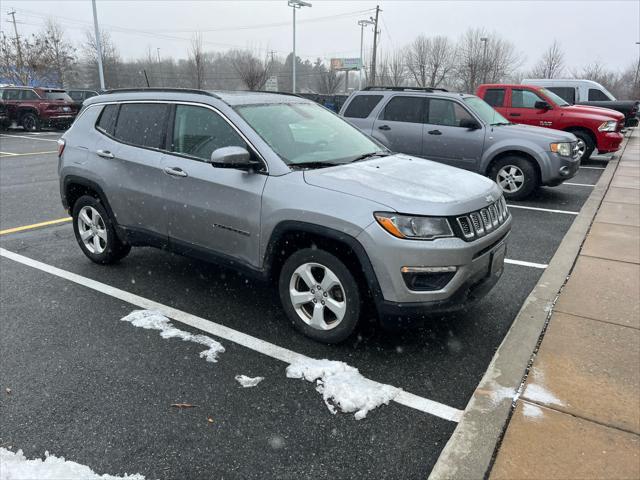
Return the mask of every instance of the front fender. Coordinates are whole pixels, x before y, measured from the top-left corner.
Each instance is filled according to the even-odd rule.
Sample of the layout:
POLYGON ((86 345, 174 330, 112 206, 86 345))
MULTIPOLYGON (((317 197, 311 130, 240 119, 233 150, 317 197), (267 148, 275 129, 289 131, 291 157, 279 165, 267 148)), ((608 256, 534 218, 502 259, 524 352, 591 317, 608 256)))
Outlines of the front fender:
POLYGON ((485 150, 482 157, 480 171, 487 175, 492 162, 495 158, 502 154, 511 154, 515 155, 522 154, 533 159, 537 164, 539 168, 543 182, 550 178, 552 170, 551 160, 547 152, 540 147, 537 143, 527 140, 523 140, 515 144, 511 141, 498 141, 489 145, 485 150))

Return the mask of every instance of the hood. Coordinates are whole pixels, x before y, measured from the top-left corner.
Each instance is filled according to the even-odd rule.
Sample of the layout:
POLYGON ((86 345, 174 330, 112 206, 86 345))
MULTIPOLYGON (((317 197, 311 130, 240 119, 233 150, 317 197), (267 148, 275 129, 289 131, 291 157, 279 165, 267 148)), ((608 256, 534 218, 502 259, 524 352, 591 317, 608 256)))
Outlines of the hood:
POLYGON ((562 142, 575 142, 576 138, 573 134, 564 131, 541 127, 522 124, 510 124, 512 125, 494 126, 491 131, 494 137, 502 139, 507 136, 516 138, 519 140, 543 141, 543 143, 562 142))
POLYGON ((559 107, 561 113, 582 115, 586 114, 603 120, 601 121, 613 120, 620 121, 625 118, 623 114, 617 111, 611 109, 599 107, 583 105, 570 105, 572 106, 559 107))
POLYGON ((431 161, 402 154, 395 154, 390 156, 327 168, 304 171, 305 182, 314 186, 361 197, 386 206, 392 210, 402 213, 421 215, 443 216, 458 215, 480 209, 497 200, 502 194, 498 186, 487 178, 477 174, 431 161))

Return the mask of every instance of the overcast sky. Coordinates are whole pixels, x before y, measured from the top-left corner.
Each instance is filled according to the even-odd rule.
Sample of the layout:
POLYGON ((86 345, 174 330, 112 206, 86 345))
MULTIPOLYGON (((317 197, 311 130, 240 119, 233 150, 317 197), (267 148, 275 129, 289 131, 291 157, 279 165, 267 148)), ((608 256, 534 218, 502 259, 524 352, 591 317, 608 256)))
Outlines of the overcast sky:
MULTIPOLYGON (((314 6, 298 10, 297 52, 302 58, 359 57, 360 29, 356 21, 372 16, 377 2, 382 7, 380 52, 403 46, 419 35, 446 35, 455 39, 468 27, 483 27, 511 41, 525 57, 525 67, 531 66, 555 38, 562 44, 568 66, 580 66, 597 60, 612 68, 621 69, 632 63, 640 50, 640 0, 510 1, 438 1, 364 0, 352 1, 310 0, 314 6)), ((270 1, 216 0, 187 1, 183 0, 97 0, 98 14, 102 28, 109 31, 123 58, 143 57, 150 47, 154 54, 159 47, 161 56, 186 57, 191 37, 195 31, 202 31, 206 50, 224 50, 232 47, 249 48, 263 53, 271 49, 283 57, 292 49, 292 11, 286 0, 270 1)), ((41 27, 47 16, 55 18, 64 28, 69 39, 78 43, 84 41, 86 29, 92 28, 91 0, 3 0, 0 15, 0 25, 5 33, 13 36, 13 27, 9 22, 8 10, 15 9, 20 35, 32 33, 41 27)), ((371 44, 373 31, 370 27, 365 33, 365 49, 371 44)))

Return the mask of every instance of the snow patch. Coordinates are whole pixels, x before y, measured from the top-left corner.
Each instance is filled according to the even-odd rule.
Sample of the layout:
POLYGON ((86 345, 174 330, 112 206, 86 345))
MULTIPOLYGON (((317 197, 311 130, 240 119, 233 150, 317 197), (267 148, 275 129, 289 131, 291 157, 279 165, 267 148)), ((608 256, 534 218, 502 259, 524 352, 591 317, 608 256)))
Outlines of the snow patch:
POLYGON ((541 385, 531 383, 526 386, 525 397, 536 402, 545 404, 563 406, 563 402, 559 399, 551 392, 541 385))
POLYGON ((526 417, 535 418, 539 418, 544 416, 543 411, 540 407, 536 406, 536 405, 525 402, 523 402, 523 415, 526 417))
POLYGON ((387 404, 400 393, 401 389, 369 380, 360 374, 358 370, 343 362, 326 360, 304 359, 293 363, 287 367, 286 374, 288 378, 302 378, 308 381, 317 383, 316 390, 323 395, 323 399, 327 407, 332 414, 336 414, 338 410, 347 413, 355 412, 354 416, 356 420, 364 419, 368 412, 383 404, 387 404))
POLYGON ((208 349, 200 352, 199 356, 209 362, 217 362, 217 356, 225 351, 224 347, 214 339, 202 334, 193 334, 179 329, 173 326, 168 318, 158 312, 150 310, 136 310, 121 319, 122 321, 126 321, 137 327, 146 329, 159 330, 161 337, 166 339, 173 338, 179 338, 183 340, 205 345, 208 349))
POLYGON ((87 466, 66 460, 62 457, 56 457, 46 452, 44 461, 39 458, 28 460, 21 450, 14 452, 0 447, 0 480, 30 480, 34 479, 45 480, 117 480, 121 479, 134 480, 142 480, 146 478, 140 474, 119 476, 114 476, 106 474, 100 475, 94 472, 87 466))
POLYGON ((254 387, 258 385, 265 378, 260 376, 256 377, 250 377, 243 375, 237 375, 236 374, 235 379, 242 387, 247 388, 254 387))

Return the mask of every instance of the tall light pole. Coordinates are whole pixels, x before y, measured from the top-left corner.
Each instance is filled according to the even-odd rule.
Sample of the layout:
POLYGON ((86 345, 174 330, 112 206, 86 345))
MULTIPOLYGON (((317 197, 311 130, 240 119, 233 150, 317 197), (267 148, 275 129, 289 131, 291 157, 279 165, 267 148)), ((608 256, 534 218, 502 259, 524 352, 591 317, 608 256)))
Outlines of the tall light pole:
POLYGON ((634 43, 639 46, 638 59, 638 61, 635 74, 634 85, 634 89, 638 88, 638 83, 640 80, 640 41, 638 41, 634 43))
POLYGON ((293 47, 292 70, 292 93, 296 93, 296 10, 302 7, 312 7, 311 3, 301 0, 288 0, 288 6, 292 7, 293 11, 293 47))
POLYGON ((376 22, 373 21, 364 19, 366 20, 360 20, 357 22, 359 26, 361 26, 360 50, 360 59, 361 65, 360 63, 359 82, 359 89, 361 90, 363 87, 363 77, 364 69, 363 54, 364 56, 363 47, 363 38, 364 30, 365 26, 372 25, 376 22))
POLYGON ((96 1, 92 0, 93 15, 94 21, 95 38, 96 42, 97 54, 98 68, 99 72, 100 86, 101 90, 105 90, 104 72, 103 71, 102 55, 101 40, 98 23, 96 5, 96 1))
POLYGON ((487 45, 488 37, 481 37, 480 39, 483 43, 484 44, 483 49, 483 83, 486 83, 487 63, 487 45))

